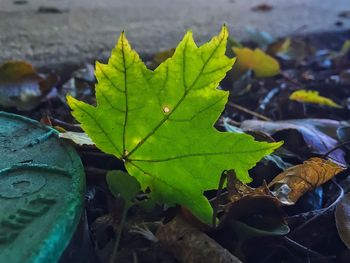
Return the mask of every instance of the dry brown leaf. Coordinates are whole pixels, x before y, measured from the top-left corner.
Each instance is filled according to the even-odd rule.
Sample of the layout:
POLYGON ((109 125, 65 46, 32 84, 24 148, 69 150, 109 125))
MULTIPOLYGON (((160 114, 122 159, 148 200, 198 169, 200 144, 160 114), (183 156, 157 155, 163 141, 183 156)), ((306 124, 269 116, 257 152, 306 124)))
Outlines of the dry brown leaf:
POLYGON ((289 228, 285 220, 285 214, 281 208, 281 203, 269 190, 266 184, 264 184, 257 188, 252 188, 239 181, 231 170, 227 175, 227 186, 230 203, 225 206, 225 213, 221 220, 219 228, 232 228, 240 241, 241 242, 250 238, 258 236, 279 236, 287 234, 289 232, 289 228))
POLYGON ((4 107, 15 107, 19 110, 24 111, 30 111, 39 105, 41 101, 51 90, 57 81, 57 75, 51 74, 45 76, 38 74, 33 67, 33 66, 23 61, 9 61, 0 65, 0 105, 4 107))
POLYGON ((175 256, 180 262, 189 263, 209 263, 213 262, 222 263, 240 263, 241 261, 230 253, 230 252, 221 246, 207 235, 185 221, 182 217, 178 216, 163 226, 159 228, 156 235, 160 242, 168 246, 173 252, 175 256))
POLYGON ((234 219, 238 220, 241 219, 245 219, 256 215, 262 212, 266 213, 269 210, 268 214, 271 216, 272 214, 281 219, 281 222, 284 221, 284 212, 280 209, 281 203, 278 198, 273 195, 265 183, 261 186, 257 188, 252 188, 238 180, 235 175, 233 171, 229 171, 227 177, 227 182, 228 198, 230 202, 226 207, 225 221, 228 217, 230 220, 234 219))
POLYGON ((350 249, 350 193, 348 193, 344 196, 343 196, 339 203, 337 205, 335 212, 335 217, 336 225, 338 232, 339 235, 344 244, 350 249))
POLYGON ((286 205, 291 205, 295 204, 300 197, 305 193, 310 190, 321 185, 329 180, 344 169, 340 166, 336 164, 331 161, 318 158, 311 158, 302 164, 294 166, 288 169, 276 176, 268 186, 269 188, 274 187, 274 195, 279 198, 282 203, 286 205))
POLYGON ((236 178, 235 174, 232 170, 227 173, 227 181, 228 199, 233 203, 239 200, 243 197, 249 196, 254 198, 255 197, 268 196, 273 197, 268 188, 265 184, 257 188, 253 188, 243 183, 239 180, 236 178))

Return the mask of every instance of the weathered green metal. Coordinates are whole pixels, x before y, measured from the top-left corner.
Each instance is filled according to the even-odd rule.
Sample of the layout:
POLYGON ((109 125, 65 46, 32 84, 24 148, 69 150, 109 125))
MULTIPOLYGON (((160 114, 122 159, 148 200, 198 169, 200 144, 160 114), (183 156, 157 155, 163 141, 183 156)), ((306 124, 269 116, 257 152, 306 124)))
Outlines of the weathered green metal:
POLYGON ((79 222, 83 206, 83 199, 85 188, 85 179, 83 167, 79 157, 71 146, 58 138, 56 130, 29 119, 21 116, 8 113, 0 112, 0 262, 13 263, 44 263, 57 262, 68 244, 79 222))

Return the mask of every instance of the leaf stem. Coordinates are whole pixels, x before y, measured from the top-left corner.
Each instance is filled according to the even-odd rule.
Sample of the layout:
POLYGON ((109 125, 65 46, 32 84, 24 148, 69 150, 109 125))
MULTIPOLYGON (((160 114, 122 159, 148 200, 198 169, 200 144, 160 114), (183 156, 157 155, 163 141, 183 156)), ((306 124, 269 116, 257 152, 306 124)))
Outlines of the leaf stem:
POLYGON ((218 209, 219 205, 220 197, 222 193, 224 183, 227 177, 227 172, 226 170, 222 172, 219 183, 218 190, 216 194, 216 197, 213 203, 213 211, 212 224, 213 228, 216 228, 217 218, 218 209))
POLYGON ((271 121, 271 119, 258 113, 257 113, 242 106, 231 102, 228 102, 227 105, 229 105, 229 106, 234 108, 251 115, 263 120, 267 121, 271 121))
POLYGON ((115 263, 118 251, 121 238, 123 230, 125 224, 126 218, 127 213, 130 206, 126 203, 125 202, 125 206, 123 210, 122 216, 119 227, 119 232, 117 236, 117 237, 110 260, 109 262, 111 263, 115 263))
POLYGON ((298 251, 299 251, 305 254, 305 255, 312 256, 316 258, 330 258, 334 259, 334 257, 327 257, 315 251, 310 249, 311 248, 306 247, 295 241, 285 236, 283 239, 286 243, 286 244, 290 245, 290 246, 298 251))
POLYGON ((350 140, 346 140, 348 141, 345 141, 337 145, 333 148, 329 150, 329 151, 324 154, 323 154, 322 158, 324 158, 328 157, 328 155, 336 150, 338 150, 338 149, 348 145, 350 144, 350 140))
POLYGON ((303 88, 304 85, 293 79, 284 72, 281 72, 281 76, 287 81, 292 84, 296 87, 299 88, 303 88))

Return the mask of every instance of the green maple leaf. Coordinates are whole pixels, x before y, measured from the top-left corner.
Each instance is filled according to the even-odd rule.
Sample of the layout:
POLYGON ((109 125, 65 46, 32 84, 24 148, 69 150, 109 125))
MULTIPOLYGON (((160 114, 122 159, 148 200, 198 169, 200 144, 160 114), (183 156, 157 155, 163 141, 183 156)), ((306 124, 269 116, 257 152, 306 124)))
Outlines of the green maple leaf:
POLYGON ((147 69, 136 52, 132 50, 123 32, 107 64, 97 63, 95 72, 98 83, 96 87, 96 107, 70 97, 67 99, 74 117, 81 123, 84 130, 101 150, 124 160, 127 171, 139 181, 143 189, 150 188, 154 198, 168 204, 179 204, 191 210, 193 214, 207 223, 211 223, 212 208, 203 194, 205 190, 217 188, 220 176, 223 170, 234 169, 238 178, 244 182, 251 181, 248 172, 261 158, 280 146, 280 143, 256 142, 251 136, 218 131, 213 126, 223 111, 228 98, 228 92, 217 89, 219 83, 231 68, 235 60, 225 56, 228 33, 227 29, 224 25, 220 34, 204 45, 197 47, 190 31, 186 34, 176 49, 175 54, 153 71, 147 69))

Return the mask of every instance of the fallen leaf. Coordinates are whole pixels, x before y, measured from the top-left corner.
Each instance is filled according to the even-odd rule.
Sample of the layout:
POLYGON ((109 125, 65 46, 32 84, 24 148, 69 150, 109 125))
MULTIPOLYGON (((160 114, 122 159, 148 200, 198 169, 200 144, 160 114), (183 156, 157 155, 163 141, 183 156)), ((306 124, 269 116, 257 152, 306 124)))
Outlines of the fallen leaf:
POLYGON ((263 3, 262 3, 260 4, 259 4, 251 8, 252 11, 261 12, 267 12, 272 10, 273 8, 274 7, 269 4, 263 3))
POLYGON ((266 185, 264 185, 258 188, 253 188, 238 180, 233 170, 227 172, 227 184, 228 198, 231 203, 237 202, 238 201, 244 197, 248 196, 252 197, 259 196, 268 196, 273 197, 268 188, 266 185))
POLYGON ((315 48, 305 41, 297 39, 292 39, 288 37, 287 38, 278 40, 274 43, 270 44, 268 48, 267 49, 267 53, 288 61, 290 60, 295 61, 299 63, 306 58, 310 56, 313 56, 315 52, 315 48))
POLYGON ((39 8, 37 10, 38 13, 49 14, 58 14, 66 12, 68 12, 69 9, 61 9, 57 7, 53 6, 39 6, 39 8))
POLYGON ((95 83, 94 68, 91 64, 85 64, 85 66, 73 72, 70 79, 66 81, 58 91, 57 96, 63 103, 66 103, 66 96, 68 95, 73 97, 79 99, 93 103, 94 102, 93 93, 93 88, 95 83))
POLYGON ((335 212, 335 220, 338 233, 341 239, 348 249, 350 249, 350 193, 347 193, 347 194, 343 196, 339 203, 337 204, 335 212))
MULTIPOLYGON (((343 143, 349 141, 350 141, 350 126, 344 126, 337 129, 337 135, 339 139, 340 142, 343 143)), ((349 147, 348 145, 347 147, 349 147)))
POLYGON ((6 107, 15 107, 19 110, 28 111, 32 110, 40 104, 43 97, 48 94, 57 81, 57 77, 55 75, 51 74, 46 77, 39 75, 31 65, 23 61, 9 61, 11 62, 6 62, 0 66, 0 105, 6 107))
POLYGON ((341 84, 350 85, 350 69, 344 69, 346 70, 342 70, 339 75, 340 81, 341 84))
POLYGON ((346 55, 350 50, 350 40, 348 40, 344 41, 344 42, 341 49, 339 53, 341 54, 339 55, 346 55))
POLYGON ((250 69, 255 73, 256 77, 271 77, 276 75, 280 73, 280 66, 278 61, 269 55, 264 52, 260 49, 253 50, 248 48, 240 48, 234 47, 233 50, 237 57, 237 62, 234 68, 238 71, 243 73, 250 69))
MULTIPOLYGON (((284 140, 284 144, 283 147, 294 153, 306 158, 310 158, 313 154, 323 155, 338 145, 338 139, 336 131, 339 127, 346 126, 346 124, 335 120, 323 119, 316 119, 309 118, 305 119, 288 120, 276 121, 247 120, 241 123, 241 127, 244 131, 255 130, 264 132, 272 136, 276 140, 284 140)), ((347 164, 344 158, 345 154, 343 150, 338 149, 329 154, 330 158, 342 164, 347 164)))
POLYGON ((89 145, 93 146, 95 145, 93 141, 91 139, 86 133, 82 132, 64 131, 66 132, 60 132, 59 134, 59 138, 61 138, 69 140, 73 142, 77 145, 89 145))
POLYGON ((287 205, 294 205, 301 196, 312 189, 322 185, 344 169, 344 168, 338 165, 331 161, 318 158, 311 158, 302 164, 291 167, 286 170, 278 175, 269 183, 268 188, 274 188, 273 194, 284 204, 287 205))
POLYGON ((219 228, 231 227, 234 231, 238 239, 238 243, 243 243, 244 241, 253 237, 262 236, 275 236, 284 235, 289 232, 289 228, 285 220, 285 214, 281 208, 281 201, 273 195, 265 184, 257 188, 253 188, 237 180, 233 171, 229 171, 227 174, 227 187, 230 203, 226 206, 224 215, 220 223, 219 228))
POLYGON ((350 64, 350 40, 345 40, 340 50, 339 51, 331 52, 329 59, 331 59, 333 63, 336 68, 340 68, 342 69, 347 68, 350 64))
POLYGON ((24 5, 28 4, 28 1, 26 0, 14 0, 13 3, 15 5, 24 5))
POLYGON ((267 53, 274 56, 280 53, 286 53, 290 47, 291 45, 291 38, 287 37, 288 38, 280 39, 270 44, 267 48, 266 54, 267 53))
POLYGON ((321 96, 318 91, 304 90, 298 90, 293 92, 290 96, 290 100, 293 100, 304 103, 311 103, 320 105, 324 105, 337 108, 341 108, 341 106, 330 99, 325 97, 321 96))
MULTIPOLYGON (((273 162, 276 166, 282 170, 284 170, 292 166, 292 165, 287 162, 283 161, 278 155, 274 154, 271 154, 266 156, 262 159, 262 163, 263 163, 267 164, 269 161, 273 162)), ((274 142, 275 140, 269 135, 263 132, 259 131, 247 131, 247 134, 249 134, 253 136, 256 140, 261 141, 274 142)), ((224 127, 226 131, 230 132, 239 133, 244 133, 244 132, 241 128, 234 126, 229 123, 230 119, 225 117, 223 119, 223 127, 224 127)), ((280 150, 284 148, 279 148, 276 152, 280 151, 280 150)))
POLYGON ((226 213, 224 218, 222 228, 225 224, 229 224, 237 236, 239 243, 242 243, 251 238, 261 236, 283 236, 289 233, 290 230, 285 219, 286 215, 281 208, 277 198, 262 195, 260 196, 247 196, 243 197, 238 201, 232 204, 226 209, 226 213))
POLYGON ((168 246, 172 250, 174 255, 180 262, 189 263, 210 263, 214 261, 218 263, 240 263, 241 261, 207 235, 188 223, 181 217, 177 216, 168 223, 158 229, 156 236, 160 242, 168 246))
POLYGON ((344 18, 350 18, 350 10, 346 10, 341 12, 338 14, 339 17, 344 18))

